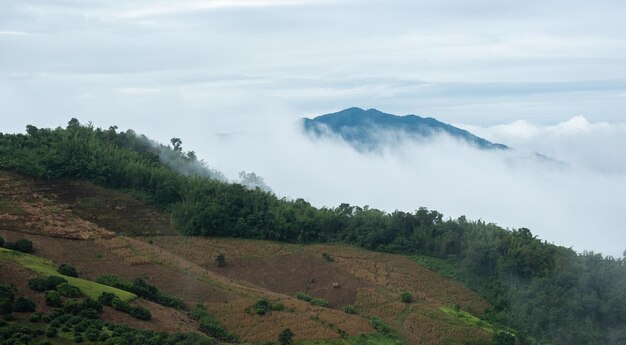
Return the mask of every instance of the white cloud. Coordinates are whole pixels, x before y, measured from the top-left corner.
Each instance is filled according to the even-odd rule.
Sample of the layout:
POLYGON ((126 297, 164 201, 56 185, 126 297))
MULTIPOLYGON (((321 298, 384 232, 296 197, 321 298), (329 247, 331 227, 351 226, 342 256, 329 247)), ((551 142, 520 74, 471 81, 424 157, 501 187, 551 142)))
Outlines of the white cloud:
MULTIPOLYGON (((200 153, 215 167, 222 170, 233 179, 239 170, 255 171, 280 195, 291 197, 303 197, 319 206, 336 206, 342 202, 376 207, 391 211, 397 209, 411 211, 423 206, 441 211, 447 216, 455 217, 465 215, 472 219, 481 219, 507 227, 528 227, 543 239, 580 250, 592 250, 618 256, 626 249, 626 215, 622 208, 626 201, 626 173, 610 172, 593 168, 591 151, 576 152, 569 156, 591 159, 586 166, 547 163, 524 152, 529 147, 520 147, 522 151, 504 152, 479 151, 444 136, 427 145, 415 145, 406 143, 397 151, 388 150, 382 154, 359 154, 340 141, 311 141, 305 138, 293 127, 286 127, 283 122, 268 130, 207 138, 200 153)), ((616 159, 609 153, 613 148, 607 146, 604 130, 580 131, 581 125, 590 128, 605 128, 605 124, 590 124, 578 118, 559 125, 546 128, 525 124, 539 134, 528 135, 528 131, 517 131, 528 143, 548 132, 556 133, 552 145, 568 145, 573 141, 589 135, 596 139, 595 156, 601 160, 616 159)), ((609 125, 608 129, 626 134, 626 130, 609 125)), ((562 147, 564 151, 577 151, 580 147, 562 147)))

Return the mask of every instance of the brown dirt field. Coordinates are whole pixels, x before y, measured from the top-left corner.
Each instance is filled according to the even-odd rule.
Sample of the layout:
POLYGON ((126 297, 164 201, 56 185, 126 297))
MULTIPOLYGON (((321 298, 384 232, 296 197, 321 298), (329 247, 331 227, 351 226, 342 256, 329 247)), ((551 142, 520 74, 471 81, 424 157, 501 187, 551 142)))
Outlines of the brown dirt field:
MULTIPOLYGON (((340 245, 316 245, 306 246, 240 239, 171 237, 151 237, 143 239, 149 241, 171 253, 196 263, 209 270, 247 284, 291 296, 299 291, 308 292, 312 295, 334 301, 334 307, 353 303, 363 316, 378 316, 411 344, 427 344, 460 343, 467 339, 481 340, 490 339, 489 335, 477 328, 472 328, 438 310, 439 306, 455 304, 476 315, 481 315, 488 306, 486 301, 470 290, 419 265, 406 256, 372 252, 353 247, 340 245), (329 282, 347 278, 347 294, 336 299, 329 282), (213 261, 219 253, 225 254, 228 265, 223 268, 216 267, 213 261), (401 291, 409 291, 416 301, 408 305, 400 301, 401 291), (333 262, 322 261, 322 253, 327 253, 333 257, 333 262), (322 288, 316 291, 317 282, 322 288), (310 282, 311 277, 315 278, 316 283, 310 282)), ((242 325, 235 327, 245 333, 259 326, 247 317, 242 318, 234 311, 229 309, 233 304, 211 308, 218 314, 225 312, 232 313, 233 317, 223 317, 224 323, 242 325)), ((307 335, 308 324, 305 319, 300 331, 307 335)))
POLYGON ((100 187, 88 182, 59 180, 51 181, 37 179, 6 171, 0 171, 0 228, 11 229, 32 233, 64 238, 85 239, 90 238, 111 237, 112 232, 130 235, 149 234, 172 235, 178 234, 171 226, 168 214, 154 207, 149 206, 128 195, 100 187))
POLYGON ((292 296, 299 292, 304 292, 313 296, 327 300, 333 308, 355 303, 358 290, 367 285, 341 272, 321 259, 314 258, 308 255, 299 255, 291 254, 282 256, 254 259, 232 259, 227 266, 222 268, 216 268, 215 271, 233 279, 246 281, 263 288, 292 296), (340 288, 333 288, 333 283, 340 283, 340 288))

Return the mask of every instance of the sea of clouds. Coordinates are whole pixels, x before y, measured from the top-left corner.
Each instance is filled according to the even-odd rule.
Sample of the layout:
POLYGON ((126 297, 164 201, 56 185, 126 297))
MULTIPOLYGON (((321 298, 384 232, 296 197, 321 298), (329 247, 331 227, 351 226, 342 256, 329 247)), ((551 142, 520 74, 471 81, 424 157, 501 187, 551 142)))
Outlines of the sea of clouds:
POLYGON ((233 178, 243 169, 255 172, 263 177, 277 195, 292 198, 303 197, 314 205, 334 207, 343 202, 358 205, 367 205, 388 211, 399 210, 412 211, 422 206, 437 210, 452 218, 464 215, 471 219, 480 219, 510 228, 527 227, 542 239, 580 251, 589 250, 621 258, 626 246, 626 160, 622 151, 626 146, 626 124, 590 123, 583 117, 576 117, 566 122, 543 126, 521 121, 489 127, 459 126, 489 140, 506 144, 515 149, 509 151, 479 150, 445 135, 438 135, 430 141, 417 143, 407 139, 392 143, 383 151, 360 153, 339 138, 313 139, 303 134, 298 124, 277 124, 258 131, 207 136, 206 142, 208 163, 233 178))

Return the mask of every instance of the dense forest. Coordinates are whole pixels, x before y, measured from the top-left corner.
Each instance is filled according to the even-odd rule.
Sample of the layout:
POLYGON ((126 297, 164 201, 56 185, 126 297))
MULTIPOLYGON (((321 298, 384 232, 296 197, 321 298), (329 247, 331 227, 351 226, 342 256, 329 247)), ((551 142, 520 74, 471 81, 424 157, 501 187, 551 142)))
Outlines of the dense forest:
POLYGON ((193 151, 185 152, 179 139, 173 139, 171 146, 159 145, 132 131, 119 132, 115 126, 103 130, 72 119, 66 128, 44 129, 28 126, 25 134, 0 134, 0 169, 47 179, 72 179, 87 180, 103 186, 124 190, 169 211, 172 223, 181 233, 192 236, 228 236, 302 243, 333 242, 347 243, 373 250, 413 255, 431 259, 423 260, 426 265, 460 281, 486 297, 494 305, 483 318, 516 329, 518 344, 626 344, 626 268, 623 258, 606 257, 590 252, 580 253, 542 241, 525 228, 510 230, 482 221, 470 221, 465 218, 447 219, 439 212, 420 208, 413 212, 396 211, 389 214, 373 208, 342 204, 334 208, 315 208, 303 199, 287 200, 262 189, 226 182, 219 172, 209 169, 198 159, 193 151))

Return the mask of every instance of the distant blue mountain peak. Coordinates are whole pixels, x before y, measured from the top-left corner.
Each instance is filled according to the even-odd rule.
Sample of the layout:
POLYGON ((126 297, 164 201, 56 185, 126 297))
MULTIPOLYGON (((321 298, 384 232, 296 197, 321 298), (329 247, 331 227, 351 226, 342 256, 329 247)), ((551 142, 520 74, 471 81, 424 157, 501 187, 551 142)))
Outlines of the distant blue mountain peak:
POLYGON ((409 138, 422 141, 442 133, 481 149, 510 149, 506 145, 494 143, 474 135, 467 131, 435 119, 431 117, 422 117, 415 115, 399 116, 382 112, 376 109, 369 109, 365 110, 357 107, 353 107, 337 112, 319 116, 312 119, 304 118, 301 122, 306 133, 316 137, 324 137, 330 135, 337 135, 360 151, 377 149, 384 145, 389 143, 388 135, 381 138, 380 133, 393 134, 397 137, 409 138))

